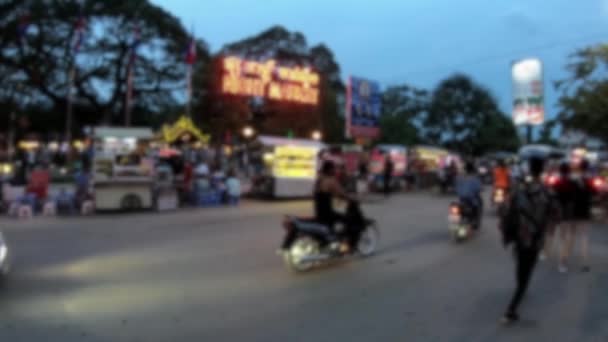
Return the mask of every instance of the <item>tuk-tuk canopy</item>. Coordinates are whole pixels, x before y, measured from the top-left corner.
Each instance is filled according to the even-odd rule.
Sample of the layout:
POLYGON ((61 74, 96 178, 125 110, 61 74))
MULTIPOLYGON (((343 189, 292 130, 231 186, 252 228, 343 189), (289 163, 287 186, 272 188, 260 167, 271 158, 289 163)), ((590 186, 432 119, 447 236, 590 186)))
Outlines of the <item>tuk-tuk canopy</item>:
POLYGON ((161 128, 162 139, 169 144, 174 143, 183 137, 188 135, 194 139, 191 140, 199 141, 205 143, 209 142, 210 136, 202 133, 196 126, 189 117, 182 116, 172 125, 163 125, 162 130, 161 128))

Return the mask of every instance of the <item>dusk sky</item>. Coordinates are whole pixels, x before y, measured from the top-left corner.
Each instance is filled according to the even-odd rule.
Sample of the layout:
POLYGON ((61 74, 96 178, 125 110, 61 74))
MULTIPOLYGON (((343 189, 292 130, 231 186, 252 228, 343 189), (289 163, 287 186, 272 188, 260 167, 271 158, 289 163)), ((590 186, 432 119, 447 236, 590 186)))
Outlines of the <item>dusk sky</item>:
POLYGON ((510 61, 526 57, 539 57, 545 65, 546 104, 549 116, 554 116, 556 96, 550 81, 565 77, 563 70, 567 55, 576 49, 587 45, 608 41, 608 0, 492 0, 379 0, 375 1, 311 0, 304 1, 286 0, 202 0, 153 0, 181 19, 186 27, 194 27, 196 35, 206 41, 214 53, 225 44, 251 36, 275 24, 283 25, 288 29, 302 32, 307 38, 309 45, 324 43, 332 49, 341 66, 344 79, 350 74, 380 81, 383 87, 404 83, 431 89, 443 78, 455 72, 467 73, 491 90, 505 112, 511 113, 510 61))

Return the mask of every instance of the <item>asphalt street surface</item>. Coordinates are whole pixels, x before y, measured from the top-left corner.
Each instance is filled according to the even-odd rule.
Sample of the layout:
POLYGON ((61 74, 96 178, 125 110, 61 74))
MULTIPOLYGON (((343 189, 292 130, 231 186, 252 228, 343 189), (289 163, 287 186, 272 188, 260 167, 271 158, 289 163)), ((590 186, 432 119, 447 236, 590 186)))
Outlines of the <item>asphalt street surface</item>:
POLYGON ((28 221, 1 220, 0 224, 14 253, 13 271, 0 290, 0 341, 430 341, 608 341, 608 227, 598 224, 592 228, 591 273, 579 273, 575 261, 569 274, 558 274, 555 259, 540 263, 521 311, 523 322, 506 328, 498 323, 514 288, 513 260, 500 244, 495 219, 488 211, 480 237, 457 246, 449 240, 446 216, 450 198, 427 193, 401 195, 364 205, 364 212, 378 220, 382 235, 379 252, 371 258, 344 260, 298 276, 288 272, 275 252, 283 235, 280 224, 283 213, 310 214, 311 202, 247 202, 236 208, 195 209, 163 214, 106 215, 83 218, 38 218, 28 221))

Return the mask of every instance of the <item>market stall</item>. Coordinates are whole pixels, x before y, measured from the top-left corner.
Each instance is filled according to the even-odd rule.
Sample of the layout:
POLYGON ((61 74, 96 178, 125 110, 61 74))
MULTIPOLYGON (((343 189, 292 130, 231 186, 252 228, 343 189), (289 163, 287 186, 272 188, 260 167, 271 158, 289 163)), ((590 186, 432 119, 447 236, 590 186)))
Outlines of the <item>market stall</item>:
POLYGON ((153 198, 152 193, 154 181, 154 162, 145 156, 145 145, 154 137, 150 128, 143 128, 96 127, 93 132, 94 146, 93 171, 93 185, 96 210, 134 210, 151 208, 153 204, 153 198))
POLYGON ((316 140, 294 139, 266 136, 260 136, 253 144, 252 162, 255 166, 255 173, 252 186, 252 193, 256 195, 262 195, 280 198, 308 197, 312 195, 313 186, 317 175, 319 151, 325 146, 316 140))
POLYGON ((370 175, 372 180, 371 184, 373 189, 381 189, 384 183, 384 172, 387 156, 391 160, 393 167, 391 187, 394 188, 401 188, 407 166, 407 147, 400 145, 377 145, 371 152, 369 164, 370 175))

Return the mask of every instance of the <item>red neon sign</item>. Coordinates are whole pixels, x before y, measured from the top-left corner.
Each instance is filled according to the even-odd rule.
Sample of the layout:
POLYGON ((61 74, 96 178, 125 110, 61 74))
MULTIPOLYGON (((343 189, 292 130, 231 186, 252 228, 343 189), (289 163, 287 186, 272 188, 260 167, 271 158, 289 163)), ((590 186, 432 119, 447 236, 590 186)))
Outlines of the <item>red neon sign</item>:
POLYGON ((273 100, 293 102, 314 105, 318 104, 319 91, 318 87, 320 78, 318 74, 307 67, 286 67, 278 66, 276 61, 271 59, 264 62, 249 61, 236 57, 225 57, 223 63, 222 93, 234 95, 265 97, 273 100))

